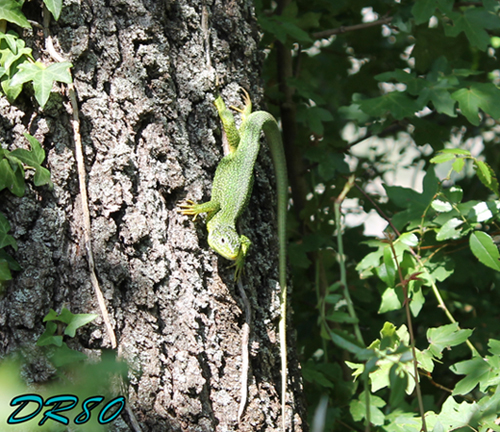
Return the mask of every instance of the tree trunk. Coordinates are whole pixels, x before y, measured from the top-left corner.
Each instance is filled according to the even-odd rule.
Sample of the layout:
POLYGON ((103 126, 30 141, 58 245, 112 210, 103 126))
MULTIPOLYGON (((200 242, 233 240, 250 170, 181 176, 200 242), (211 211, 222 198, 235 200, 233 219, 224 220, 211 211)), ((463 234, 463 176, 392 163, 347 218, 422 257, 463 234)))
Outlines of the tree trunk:
MULTIPOLYGON (((256 178, 249 208, 242 217, 239 228, 253 243, 243 279, 252 309, 248 403, 239 426, 237 420, 241 384, 243 305, 229 263, 208 248, 205 224, 177 213, 176 203, 187 198, 200 202, 209 200, 214 171, 223 154, 220 122, 212 103, 216 92, 214 74, 208 63, 216 70, 221 93, 227 104, 240 105, 239 87, 247 88, 257 107, 261 92, 259 74, 262 57, 258 47, 259 35, 251 1, 125 0, 66 0, 59 21, 50 23, 56 48, 72 63, 79 106, 86 169, 95 267, 118 342, 118 351, 129 365, 128 400, 143 431, 276 431, 280 424, 280 361, 277 324, 279 317, 278 268, 274 176, 268 150, 264 145, 255 170, 256 178), (208 14, 209 54, 202 22, 204 6, 208 14)), ((1 210, 10 221, 20 249, 13 255, 22 267, 0 298, 0 347, 5 354, 37 339, 44 330, 43 318, 51 307, 59 312, 64 306, 74 313, 100 313, 90 279, 83 238, 82 212, 72 132, 65 93, 59 89, 42 112, 24 94, 12 105, 2 99, 0 129, 8 148, 26 147, 22 134, 25 130, 37 137, 47 151, 47 167, 51 170, 54 189, 30 187, 23 199, 1 192, 1 210)), ((293 431, 306 430, 299 368, 289 314, 289 356, 288 417, 293 420, 293 431)), ((77 331, 76 340, 80 349, 98 350, 111 347, 101 317, 77 331)), ((41 382, 51 375, 37 370, 30 379, 41 382)), ((128 430, 121 420, 110 430, 128 430)))

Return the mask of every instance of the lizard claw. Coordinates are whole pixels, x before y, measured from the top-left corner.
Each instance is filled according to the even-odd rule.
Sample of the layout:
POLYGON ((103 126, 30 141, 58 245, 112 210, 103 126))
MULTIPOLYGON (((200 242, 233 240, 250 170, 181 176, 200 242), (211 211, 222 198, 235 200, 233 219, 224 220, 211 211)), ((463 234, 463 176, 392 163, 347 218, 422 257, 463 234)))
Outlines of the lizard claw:
POLYGON ((194 216, 192 221, 195 221, 199 213, 195 211, 194 207, 197 206, 195 202, 189 199, 188 199, 183 203, 179 204, 177 207, 177 212, 183 214, 183 215, 194 216))

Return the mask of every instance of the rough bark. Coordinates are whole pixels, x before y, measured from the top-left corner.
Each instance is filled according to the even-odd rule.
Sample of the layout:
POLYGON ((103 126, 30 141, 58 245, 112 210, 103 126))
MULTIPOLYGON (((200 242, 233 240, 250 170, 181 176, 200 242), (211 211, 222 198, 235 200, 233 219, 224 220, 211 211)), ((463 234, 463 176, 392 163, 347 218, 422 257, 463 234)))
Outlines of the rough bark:
MULTIPOLYGON (((261 152, 256 169, 254 190, 249 208, 242 217, 241 228, 253 243, 243 282, 253 309, 248 403, 240 426, 236 420, 240 395, 241 337, 244 315, 229 263, 208 248, 205 226, 175 212, 180 199, 208 200, 215 167, 222 156, 220 125, 212 104, 215 92, 213 78, 207 66, 201 22, 203 1, 106 0, 66 0, 59 22, 50 24, 56 46, 74 65, 73 71, 80 109, 96 270, 118 340, 119 350, 130 366, 129 401, 144 431, 278 431, 280 420, 280 371, 278 337, 277 247, 273 172, 267 149, 261 152)), ((64 305, 74 313, 99 313, 90 282, 82 234, 82 217, 72 136, 66 98, 59 90, 42 112, 24 95, 12 105, 0 99, 0 128, 3 144, 10 148, 25 147, 21 132, 27 131, 37 137, 47 151, 47 163, 55 189, 30 187, 24 198, 15 198, 7 192, 1 192, 1 210, 11 222, 20 249, 13 255, 22 266, 0 300, 0 349, 3 355, 37 339, 44 330, 42 320, 51 307, 59 312, 64 305)), ((250 0, 230 1, 206 0, 211 41, 210 54, 224 97, 230 104, 239 105, 238 87, 246 87, 259 105, 259 72, 262 58, 257 46, 259 36, 250 0)), ((292 334, 289 338, 290 378, 288 401, 294 416, 294 431, 305 430, 300 378, 292 334)), ((100 318, 78 331, 76 340, 82 349, 97 350, 110 346, 100 318)), ((42 382, 54 372, 37 370, 30 379, 42 382)), ((127 430, 122 421, 115 429, 127 430)))

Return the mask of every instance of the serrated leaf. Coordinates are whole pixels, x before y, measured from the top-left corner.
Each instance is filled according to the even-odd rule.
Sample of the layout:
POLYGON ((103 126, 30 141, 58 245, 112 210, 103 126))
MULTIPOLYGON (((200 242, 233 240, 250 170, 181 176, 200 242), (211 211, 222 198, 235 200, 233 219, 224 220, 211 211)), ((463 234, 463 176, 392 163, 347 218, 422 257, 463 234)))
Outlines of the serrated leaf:
POLYGON ((500 271, 500 254, 497 247, 494 243, 491 237, 486 233, 482 231, 475 231, 471 234, 469 242, 470 248, 472 252, 481 263, 495 270, 500 271))
POLYGON ((71 83, 72 79, 70 71, 72 64, 68 62, 55 63, 47 67, 38 61, 34 63, 23 63, 18 66, 19 71, 13 77, 11 83, 12 86, 23 84, 32 80, 36 99, 40 106, 43 108, 49 97, 54 81, 57 81, 67 83, 71 83))
POLYGON ((474 161, 474 165, 476 169, 476 173, 480 181, 488 188, 492 191, 499 197, 499 186, 494 172, 492 168, 485 162, 475 159, 474 161))
POLYGON ((62 9, 62 0, 43 0, 44 3, 47 8, 51 13, 56 21, 58 20, 62 9))
POLYGON ((0 0, 0 19, 13 23, 21 27, 26 28, 31 28, 31 26, 23 13, 21 9, 22 3, 12 0, 0 0))

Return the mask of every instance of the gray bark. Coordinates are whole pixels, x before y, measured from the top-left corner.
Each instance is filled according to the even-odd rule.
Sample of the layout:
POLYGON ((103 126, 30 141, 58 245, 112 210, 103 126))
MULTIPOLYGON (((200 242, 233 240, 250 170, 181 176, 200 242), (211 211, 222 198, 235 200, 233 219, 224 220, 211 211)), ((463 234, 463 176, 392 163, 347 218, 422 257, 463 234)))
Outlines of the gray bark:
MULTIPOLYGON (((56 46, 72 64, 80 110, 96 270, 117 337, 120 352, 129 365, 129 401, 143 431, 276 431, 280 424, 280 361, 277 327, 279 315, 275 198, 273 168, 266 148, 258 158, 253 196, 239 227, 253 242, 243 281, 253 309, 248 403, 240 426, 236 421, 240 396, 241 330, 246 316, 228 263, 208 248, 205 226, 177 213, 176 204, 187 197, 199 202, 208 200, 214 171, 222 155, 220 124, 212 104, 216 88, 207 65, 201 21, 203 1, 106 0, 66 0, 60 20, 50 24, 56 46)), ((82 232, 82 216, 73 142, 66 97, 59 90, 42 112, 24 95, 12 105, 2 98, 0 107, 2 144, 11 148, 26 146, 21 132, 27 131, 37 137, 47 151, 47 162, 55 187, 51 190, 30 186, 23 199, 1 192, 1 210, 11 222, 20 249, 13 255, 23 268, 8 285, 0 301, 0 348, 3 355, 37 339, 44 330, 43 319, 51 307, 59 312, 65 306, 74 313, 99 313, 89 276, 82 232)), ((260 90, 259 72, 262 58, 257 46, 259 37, 251 1, 206 0, 211 41, 210 56, 226 103, 239 105, 238 89, 245 86, 258 106, 260 90)), ((293 411, 294 431, 305 430, 300 373, 289 320, 289 415, 293 411)), ((78 331, 74 345, 91 352, 110 347, 101 317, 78 331)), ((43 382, 55 371, 37 368, 30 380, 43 382)), ((130 430, 121 420, 111 430, 130 430)))

